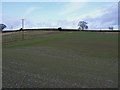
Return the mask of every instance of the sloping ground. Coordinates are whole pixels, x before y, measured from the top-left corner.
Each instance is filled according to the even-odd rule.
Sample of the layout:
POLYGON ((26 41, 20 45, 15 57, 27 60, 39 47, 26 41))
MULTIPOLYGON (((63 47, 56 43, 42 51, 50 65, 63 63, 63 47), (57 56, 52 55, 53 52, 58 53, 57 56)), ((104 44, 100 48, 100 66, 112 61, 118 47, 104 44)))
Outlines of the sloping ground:
POLYGON ((52 88, 59 87, 77 87, 84 88, 89 87, 87 88, 94 87, 109 88, 118 86, 118 34, 109 34, 90 32, 62 32, 50 34, 45 34, 36 38, 27 39, 18 41, 10 42, 4 42, 3 45, 3 87, 7 88, 10 87, 18 87, 20 88, 25 87, 29 88, 38 87, 49 87, 47 88, 54 87, 52 88))

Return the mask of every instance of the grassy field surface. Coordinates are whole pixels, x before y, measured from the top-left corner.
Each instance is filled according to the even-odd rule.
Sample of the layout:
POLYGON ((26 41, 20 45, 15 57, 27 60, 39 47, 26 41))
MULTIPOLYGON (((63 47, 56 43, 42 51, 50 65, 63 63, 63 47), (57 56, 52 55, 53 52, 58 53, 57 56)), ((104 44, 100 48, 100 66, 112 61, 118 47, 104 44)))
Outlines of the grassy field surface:
POLYGON ((3 87, 7 88, 11 87, 16 88, 34 88, 38 87, 43 88, 51 88, 62 87, 60 88, 68 87, 73 88, 71 87, 89 88, 93 87, 100 88, 108 88, 115 87, 115 89, 118 85, 118 34, 91 32, 70 32, 48 31, 35 31, 33 32, 25 32, 25 39, 23 40, 20 38, 22 34, 23 33, 18 33, 3 35, 3 87), (10 37, 12 39, 13 37, 18 39, 14 41, 9 41, 10 37))

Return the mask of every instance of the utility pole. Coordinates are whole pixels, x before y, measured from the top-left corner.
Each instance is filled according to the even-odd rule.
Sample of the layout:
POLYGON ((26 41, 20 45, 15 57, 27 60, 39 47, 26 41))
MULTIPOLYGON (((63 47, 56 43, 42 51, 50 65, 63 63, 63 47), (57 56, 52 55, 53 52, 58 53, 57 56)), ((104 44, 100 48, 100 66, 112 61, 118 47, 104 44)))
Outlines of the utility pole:
POLYGON ((20 19, 22 20, 22 30, 24 27, 24 19, 20 19))
POLYGON ((22 20, 22 29, 21 27, 22 33, 22 40, 24 40, 24 29, 23 31, 24 27, 24 19, 20 19, 22 20))

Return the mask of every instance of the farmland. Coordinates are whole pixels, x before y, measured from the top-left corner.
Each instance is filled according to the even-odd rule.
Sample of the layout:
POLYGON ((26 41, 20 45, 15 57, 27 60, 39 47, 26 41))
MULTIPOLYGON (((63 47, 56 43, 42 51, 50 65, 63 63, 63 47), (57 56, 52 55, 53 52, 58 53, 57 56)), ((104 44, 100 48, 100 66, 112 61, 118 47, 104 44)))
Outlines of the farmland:
POLYGON ((74 32, 46 31, 27 31, 29 32, 24 32, 24 39, 22 39, 22 33, 17 33, 7 34, 3 35, 3 69, 3 88, 37 88, 35 87, 44 88, 58 88, 56 87, 65 88, 75 88, 109 88, 113 87, 116 88, 118 87, 118 34, 107 33, 89 32, 74 32))

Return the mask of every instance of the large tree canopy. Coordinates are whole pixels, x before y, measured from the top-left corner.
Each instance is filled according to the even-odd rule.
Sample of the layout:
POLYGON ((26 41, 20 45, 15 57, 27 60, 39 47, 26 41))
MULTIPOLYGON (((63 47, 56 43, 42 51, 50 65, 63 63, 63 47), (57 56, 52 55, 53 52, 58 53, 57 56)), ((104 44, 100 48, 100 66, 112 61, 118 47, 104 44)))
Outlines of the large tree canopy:
POLYGON ((84 21, 80 21, 78 24, 79 28, 77 29, 81 30, 88 29, 87 23, 88 25, 88 23, 84 21))

